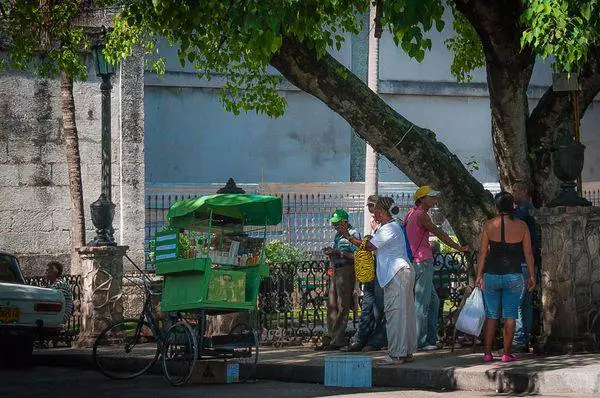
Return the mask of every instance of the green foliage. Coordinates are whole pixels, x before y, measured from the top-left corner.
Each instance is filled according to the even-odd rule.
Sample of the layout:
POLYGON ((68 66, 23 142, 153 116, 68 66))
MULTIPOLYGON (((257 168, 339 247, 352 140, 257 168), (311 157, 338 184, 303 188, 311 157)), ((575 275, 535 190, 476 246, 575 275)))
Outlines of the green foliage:
POLYGON ((308 254, 300 248, 294 248, 291 244, 282 242, 278 240, 274 240, 264 244, 264 249, 267 263, 272 264, 278 264, 302 261, 307 261, 309 258, 308 254))
MULTIPOLYGON (((252 110, 272 116, 280 116, 284 112, 286 103, 276 90, 282 78, 268 70, 269 62, 287 38, 295 38, 314 51, 318 57, 324 56, 329 48, 341 48, 346 34, 359 32, 361 14, 369 10, 370 0, 244 0, 184 2, 177 0, 114 0, 121 6, 122 12, 115 21, 115 28, 108 41, 107 54, 115 62, 131 54, 139 43, 146 54, 152 57, 152 67, 164 72, 164 59, 160 58, 156 44, 157 37, 164 37, 172 45, 179 45, 179 61, 182 65, 191 64, 202 78, 210 79, 213 75, 222 75, 226 85, 221 92, 221 98, 227 109, 235 113, 252 110)), ((437 30, 443 29, 441 0, 387 0, 382 2, 382 22, 392 33, 396 42, 410 56, 421 62, 432 41, 424 36, 434 25, 437 30)))
POLYGON ((531 46, 537 54, 544 58, 552 56, 554 60, 554 67, 555 71, 575 72, 579 71, 587 59, 587 55, 591 45, 600 45, 600 0, 526 0, 527 7, 521 16, 521 20, 527 27, 521 38, 521 46, 531 46))
POLYGON ((89 43, 82 27, 75 26, 73 22, 77 15, 83 10, 87 3, 83 0, 68 0, 54 1, 24 0, 16 1, 0 0, 0 35, 8 39, 8 52, 4 67, 10 67, 23 71, 31 71, 42 77, 54 77, 62 70, 73 78, 87 79, 87 68, 81 56, 81 51, 88 47, 89 43))
POLYGON ((444 41, 446 46, 454 55, 450 70, 453 76, 460 82, 469 82, 473 79, 472 71, 485 66, 485 61, 481 41, 477 33, 474 28, 466 18, 459 12, 453 8, 453 25, 456 35, 444 41))
POLYGON ((480 169, 478 160, 473 154, 465 164, 466 167, 470 174, 471 173, 472 174, 480 169))

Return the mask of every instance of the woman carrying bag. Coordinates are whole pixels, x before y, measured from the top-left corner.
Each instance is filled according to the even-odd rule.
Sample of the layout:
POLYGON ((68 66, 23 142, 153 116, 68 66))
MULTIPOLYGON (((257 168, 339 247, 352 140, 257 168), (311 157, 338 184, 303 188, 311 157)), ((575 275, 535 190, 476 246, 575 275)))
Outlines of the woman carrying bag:
POLYGON ((530 292, 535 288, 534 267, 534 260, 531 248, 531 239, 527 225, 521 220, 513 219, 514 205, 514 198, 509 192, 501 192, 496 194, 494 199, 499 215, 484 224, 479 253, 477 271, 476 285, 482 289, 486 311, 486 322, 484 330, 484 361, 489 362, 493 360, 492 352, 497 320, 500 316, 500 308, 504 322, 503 336, 504 350, 502 357, 503 362, 517 361, 518 357, 512 353, 512 343, 515 330, 515 319, 517 318, 520 299, 525 283, 521 269, 521 260, 524 254, 530 276, 525 285, 530 292))
MULTIPOLYGON (((412 361, 417 347, 416 329, 414 303, 414 292, 415 274, 407 255, 404 235, 400 225, 391 215, 391 210, 394 205, 393 199, 386 197, 380 197, 375 204, 373 217, 381 226, 364 247, 368 251, 377 251, 376 277, 384 292, 384 307, 388 345, 388 350, 385 360, 386 364, 399 364, 412 361)), ((355 246, 361 246, 361 240, 351 236, 347 230, 337 230, 355 246)))

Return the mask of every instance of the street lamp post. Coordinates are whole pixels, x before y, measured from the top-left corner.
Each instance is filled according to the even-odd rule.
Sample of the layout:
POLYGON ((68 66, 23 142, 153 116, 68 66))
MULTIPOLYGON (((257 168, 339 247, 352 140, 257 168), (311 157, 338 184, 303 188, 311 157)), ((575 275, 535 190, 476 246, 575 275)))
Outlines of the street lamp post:
POLYGON ((110 80, 115 71, 115 67, 107 61, 102 51, 103 49, 102 45, 98 45, 93 49, 93 53, 96 63, 97 71, 97 75, 102 78, 101 88, 101 151, 102 155, 101 166, 101 193, 99 199, 90 205, 92 221, 96 229, 96 236, 93 240, 93 244, 97 246, 112 246, 116 245, 113 235, 114 231, 112 223, 114 217, 115 207, 111 200, 111 92, 112 86, 110 80))

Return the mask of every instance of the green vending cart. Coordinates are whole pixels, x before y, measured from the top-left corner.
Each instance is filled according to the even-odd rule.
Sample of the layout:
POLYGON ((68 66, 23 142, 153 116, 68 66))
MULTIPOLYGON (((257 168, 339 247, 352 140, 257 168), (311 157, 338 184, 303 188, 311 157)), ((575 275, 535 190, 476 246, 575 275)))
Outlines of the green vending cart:
POLYGON ((174 384, 186 383, 191 376, 196 359, 221 359, 239 364, 240 380, 249 379, 258 361, 258 335, 249 322, 234 325, 226 335, 205 336, 207 315, 217 315, 235 312, 256 311, 260 280, 269 276, 269 269, 265 261, 263 246, 266 236, 267 227, 280 224, 282 216, 282 199, 274 196, 239 194, 218 194, 178 201, 171 206, 168 213, 168 227, 155 235, 154 261, 157 275, 162 275, 164 282, 160 310, 178 313, 183 320, 172 326, 166 334, 162 360, 165 376, 174 384), (183 322, 195 331, 195 347, 181 347, 183 339, 177 339, 183 322))

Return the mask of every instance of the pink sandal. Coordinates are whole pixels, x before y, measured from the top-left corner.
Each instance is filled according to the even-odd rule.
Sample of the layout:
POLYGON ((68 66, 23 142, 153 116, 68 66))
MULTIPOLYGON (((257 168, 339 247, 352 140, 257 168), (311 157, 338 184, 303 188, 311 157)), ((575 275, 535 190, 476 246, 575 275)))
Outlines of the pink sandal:
POLYGON ((485 353, 483 359, 484 362, 490 362, 494 360, 492 359, 494 359, 492 354, 490 353, 485 353))
POLYGON ((516 361, 519 359, 517 355, 513 354, 503 354, 502 357, 502 362, 511 362, 516 361))

